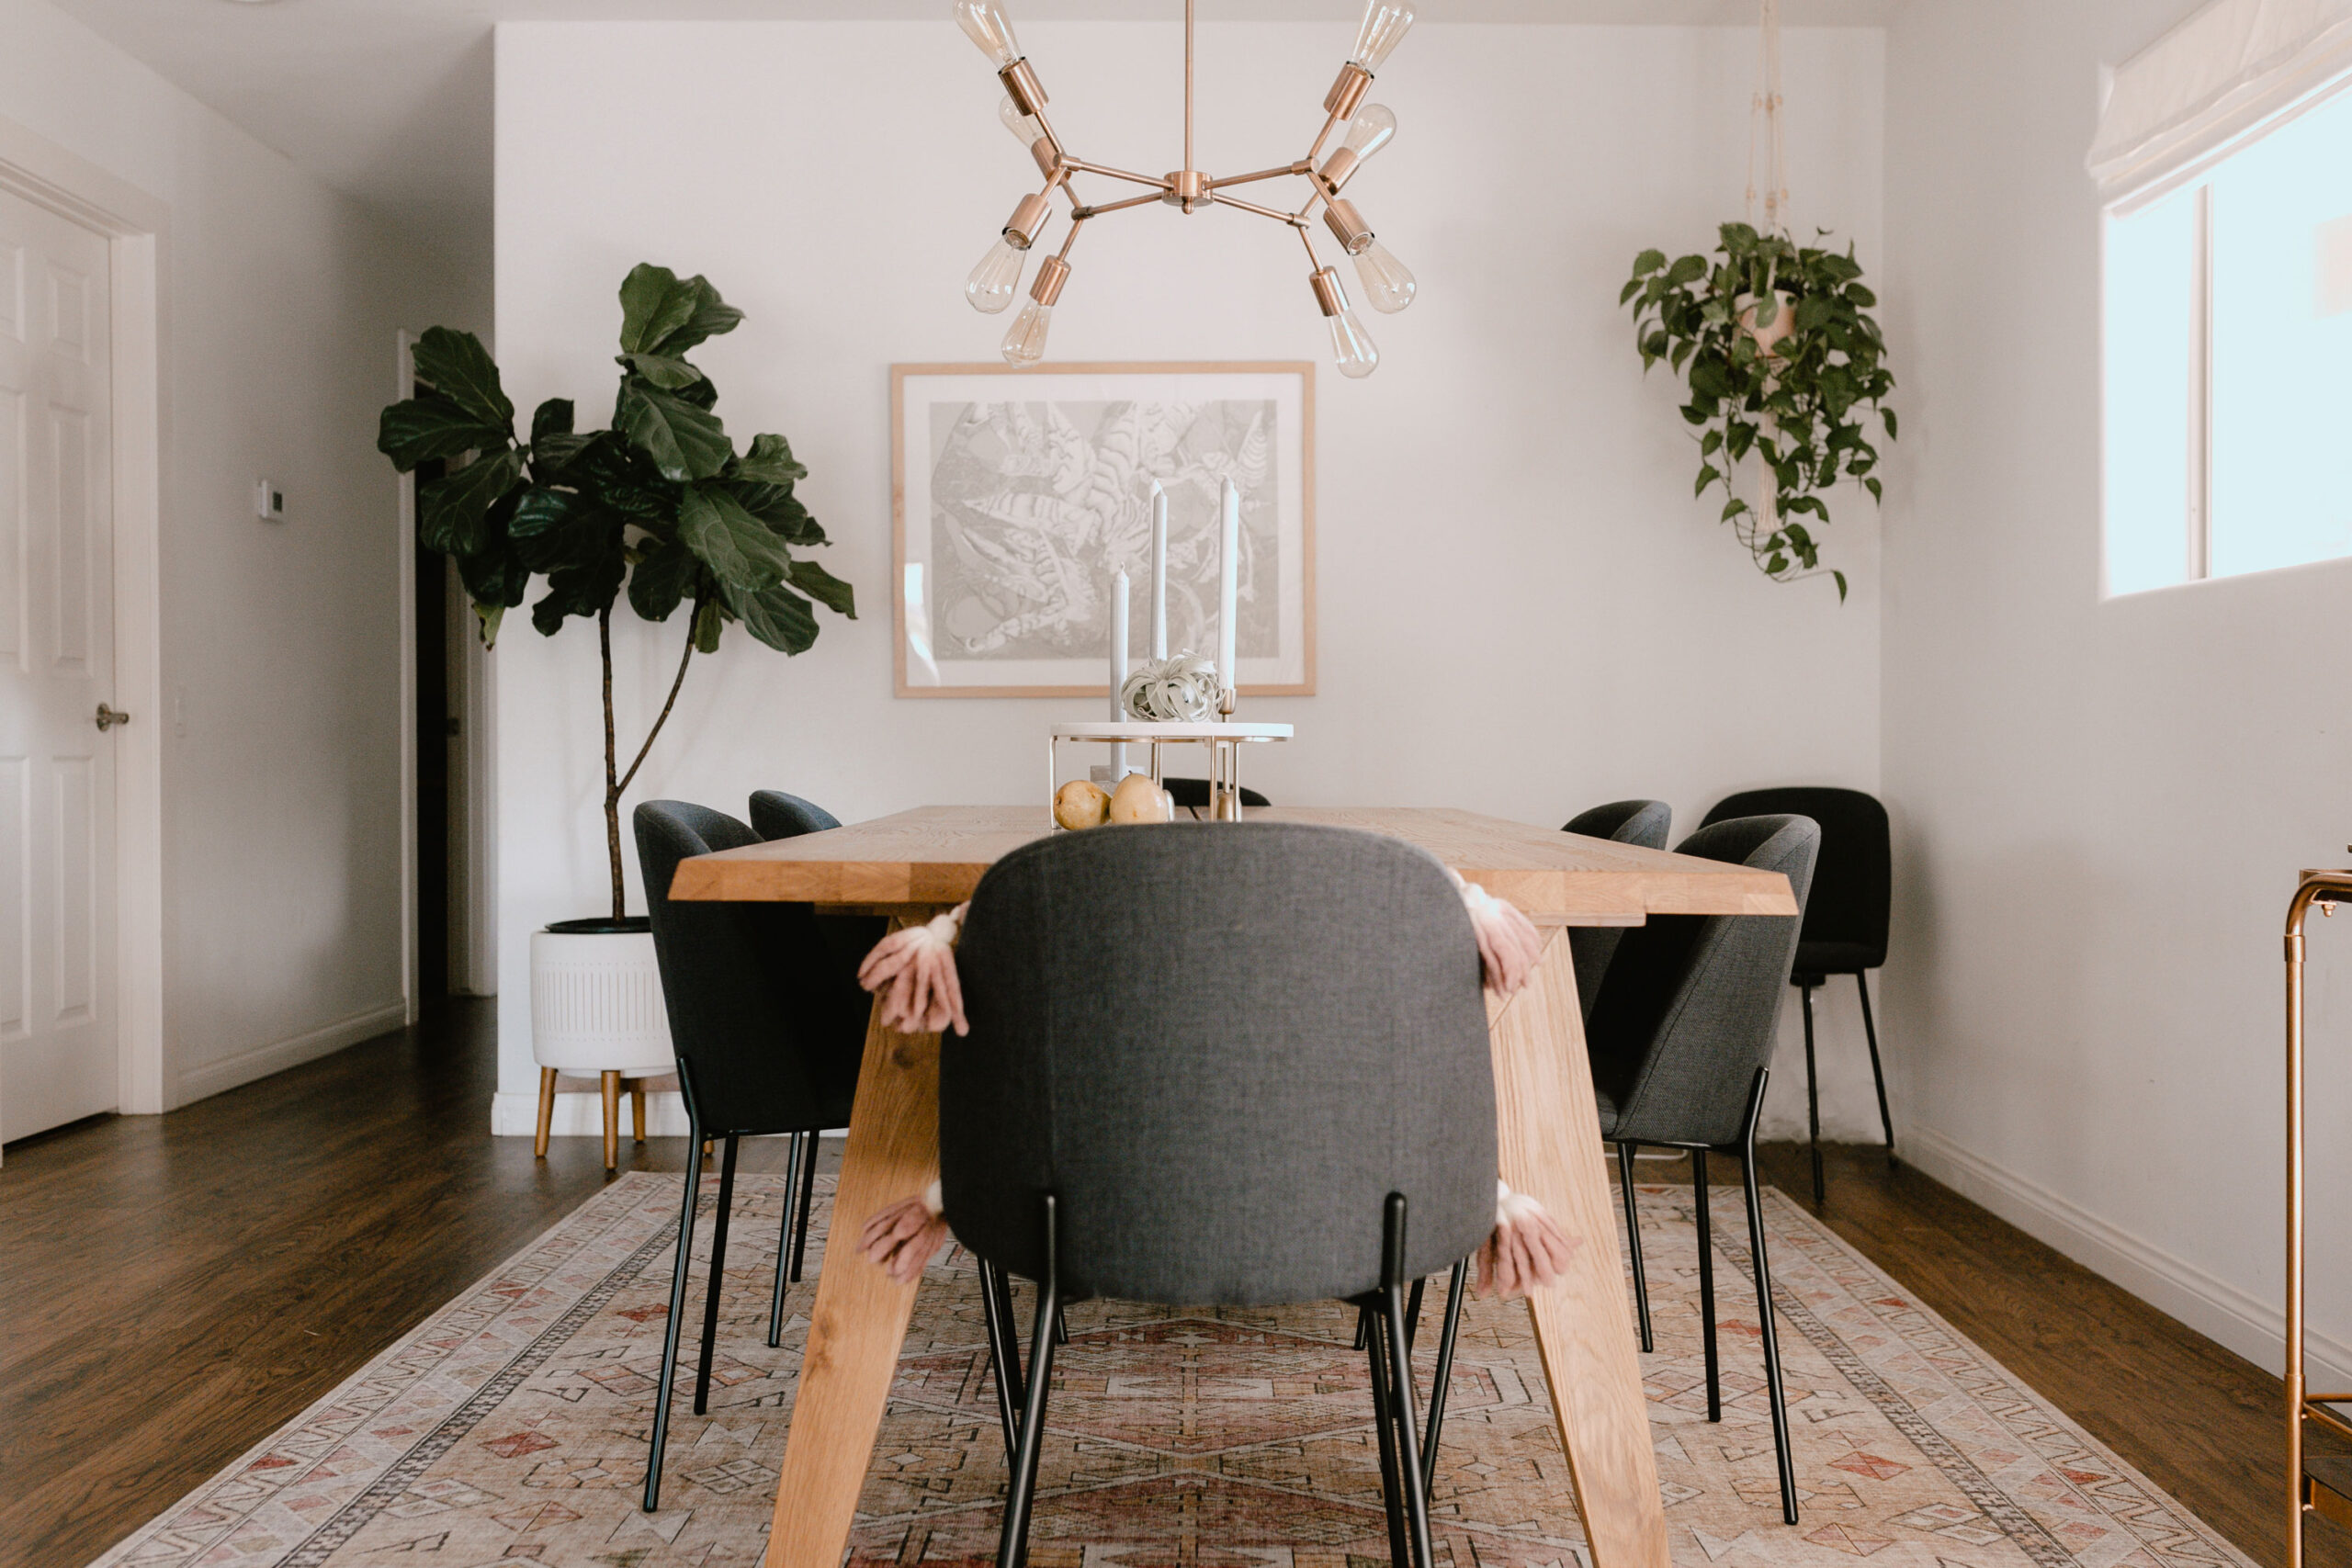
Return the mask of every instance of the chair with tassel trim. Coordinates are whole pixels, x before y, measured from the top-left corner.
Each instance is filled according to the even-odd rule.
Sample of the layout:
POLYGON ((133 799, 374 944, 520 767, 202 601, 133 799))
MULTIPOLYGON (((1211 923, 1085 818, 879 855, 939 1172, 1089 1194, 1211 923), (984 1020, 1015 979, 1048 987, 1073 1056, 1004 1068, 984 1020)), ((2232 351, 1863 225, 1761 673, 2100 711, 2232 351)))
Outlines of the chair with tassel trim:
MULTIPOLYGON (((1587 1030, 1602 1138, 1628 1150, 1645 1144, 1688 1150, 1691 1157, 1708 1420, 1722 1419, 1706 1165, 1710 1149, 1734 1154, 1741 1163, 1769 1401, 1785 1522, 1798 1523, 1796 1490, 1779 1358, 1766 1238, 1755 1161, 1755 1135, 1777 1036, 1781 1002, 1795 951, 1800 919, 1784 916, 1658 916, 1625 933, 1587 1030)), ((1738 818, 1704 827, 1679 844, 1675 852, 1782 873, 1802 908, 1811 883, 1821 831, 1810 818, 1783 815, 1738 818)), ((1638 1247, 1633 1254, 1638 1299, 1645 1300, 1638 1247)), ((1626 1192, 1629 1222, 1636 1222, 1630 1184, 1626 1192)))
POLYGON ((968 908, 956 960, 970 1038, 944 1041, 940 1055, 941 1196, 946 1225, 978 1262, 1012 1475, 998 1557, 1002 1568, 1023 1564, 1055 1363, 1054 1314, 1063 1303, 1103 1297, 1146 1303, 1261 1305, 1336 1298, 1354 1305, 1364 1326, 1393 1563, 1431 1568, 1429 1499, 1468 1264, 1497 1227, 1495 1098, 1478 943, 1462 894, 1441 863, 1420 850, 1375 835, 1298 823, 1179 824, 1057 835, 1012 852, 987 874, 968 908), (1408 1353, 1426 1275, 1450 1275, 1425 1428, 1408 1353), (1012 1324, 1011 1276, 1037 1282, 1035 1323, 1025 1372, 1012 1324))
MULTIPOLYGON (((869 1006, 852 972, 845 976, 814 928, 820 922, 805 904, 673 902, 666 895, 681 859, 760 842, 752 829, 719 811, 679 801, 651 801, 636 807, 634 828, 689 1128, 688 1159, 643 1504, 648 1512, 657 1506, 672 1393, 678 1359, 700 1185, 699 1146, 706 1138, 722 1141, 719 1183, 694 1400, 695 1414, 706 1413, 739 1143, 746 1135, 805 1134, 848 1124, 857 1081, 869 1006)), ((777 1343, 783 1290, 781 1256, 768 1343, 777 1343)), ((787 1190, 786 1224, 795 1207, 787 1190)))

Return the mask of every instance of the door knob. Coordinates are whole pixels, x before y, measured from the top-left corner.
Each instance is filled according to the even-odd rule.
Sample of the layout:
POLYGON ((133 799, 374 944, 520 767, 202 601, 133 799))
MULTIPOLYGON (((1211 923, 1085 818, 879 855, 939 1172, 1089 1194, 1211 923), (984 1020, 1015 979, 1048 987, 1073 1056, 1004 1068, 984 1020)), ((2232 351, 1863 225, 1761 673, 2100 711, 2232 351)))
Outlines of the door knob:
POLYGON ((96 714, 96 724, 102 733, 118 725, 128 724, 131 717, 130 714, 113 709, 107 704, 103 702, 98 705, 96 714))

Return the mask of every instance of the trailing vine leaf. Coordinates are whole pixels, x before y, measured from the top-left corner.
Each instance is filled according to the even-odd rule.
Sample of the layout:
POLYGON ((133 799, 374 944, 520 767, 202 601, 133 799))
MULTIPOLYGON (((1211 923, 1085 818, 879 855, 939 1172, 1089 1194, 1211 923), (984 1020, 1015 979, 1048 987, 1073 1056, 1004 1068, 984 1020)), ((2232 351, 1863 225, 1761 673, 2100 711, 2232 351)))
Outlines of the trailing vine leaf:
MULTIPOLYGON (((1681 416, 1697 431, 1701 462, 1693 493, 1720 484, 1727 498, 1721 513, 1765 575, 1789 581, 1819 570, 1819 544, 1799 518, 1830 519, 1824 495, 1844 479, 1860 479, 1875 502, 1883 497, 1875 451, 1860 414, 1865 405, 1877 411, 1889 440, 1896 436, 1895 412, 1881 403, 1895 385, 1883 362, 1883 337, 1868 310, 1877 304, 1854 257, 1735 223, 1722 225, 1714 256, 1687 255, 1669 262, 1660 250, 1642 251, 1619 301, 1633 308, 1636 346, 1646 370, 1663 358, 1684 381, 1690 393, 1681 416), (1736 493, 1736 468, 1752 454, 1770 480, 1774 503, 1767 514, 1736 493), (1769 350, 1759 348, 1758 332, 1788 330, 1769 350)), ((1831 571, 1842 602, 1848 586, 1842 572, 1831 571)))

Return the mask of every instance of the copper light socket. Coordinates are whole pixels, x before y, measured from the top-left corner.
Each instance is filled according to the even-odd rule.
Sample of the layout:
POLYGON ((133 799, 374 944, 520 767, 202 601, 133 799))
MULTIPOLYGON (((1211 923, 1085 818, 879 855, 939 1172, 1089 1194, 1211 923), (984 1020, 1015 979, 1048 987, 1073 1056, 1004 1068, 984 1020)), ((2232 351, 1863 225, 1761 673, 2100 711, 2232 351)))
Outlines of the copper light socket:
POLYGON ((1323 103, 1328 114, 1343 118, 1351 116, 1363 98, 1373 80, 1373 73, 1351 60, 1344 65, 1323 103))
POLYGON ((1046 256, 1041 261, 1030 292, 1034 299, 1041 305, 1050 307, 1056 303, 1065 283, 1072 269, 1068 263, 1057 256, 1046 256))
POLYGON ((1339 316, 1349 308, 1336 268, 1326 266, 1310 275, 1310 285, 1322 315, 1328 318, 1339 316))
POLYGON ((1048 99, 1034 70, 1024 57, 1005 67, 999 73, 1001 83, 1022 115, 1036 115, 1048 99))
POLYGON ((1328 190, 1335 193, 1342 187, 1360 165, 1362 160, 1352 149, 1342 146, 1333 152, 1319 170, 1319 177, 1328 190))
POLYGON ((1003 234, 1017 241, 1018 248, 1026 249, 1035 243, 1050 213, 1050 203, 1043 194, 1032 193, 1023 197, 1004 227, 1003 234))
POLYGON ((1166 203, 1179 206, 1188 213, 1207 197, 1212 183, 1206 175, 1197 170, 1170 171, 1166 177, 1169 186, 1162 198, 1166 203))
POLYGON ((1325 216, 1328 227, 1349 255, 1360 254, 1372 242, 1374 236, 1351 201, 1334 196, 1327 200, 1325 216))

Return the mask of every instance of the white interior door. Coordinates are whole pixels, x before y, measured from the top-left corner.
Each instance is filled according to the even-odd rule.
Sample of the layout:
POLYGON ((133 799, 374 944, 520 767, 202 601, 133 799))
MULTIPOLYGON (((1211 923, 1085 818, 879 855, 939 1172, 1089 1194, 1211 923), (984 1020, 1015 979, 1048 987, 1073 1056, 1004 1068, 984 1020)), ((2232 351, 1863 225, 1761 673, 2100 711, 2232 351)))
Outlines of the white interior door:
POLYGON ((117 1107, 119 1083, 115 997, 114 737, 96 724, 99 705, 114 702, 109 247, 103 236, 11 194, 0 191, 0 1142, 117 1107))

